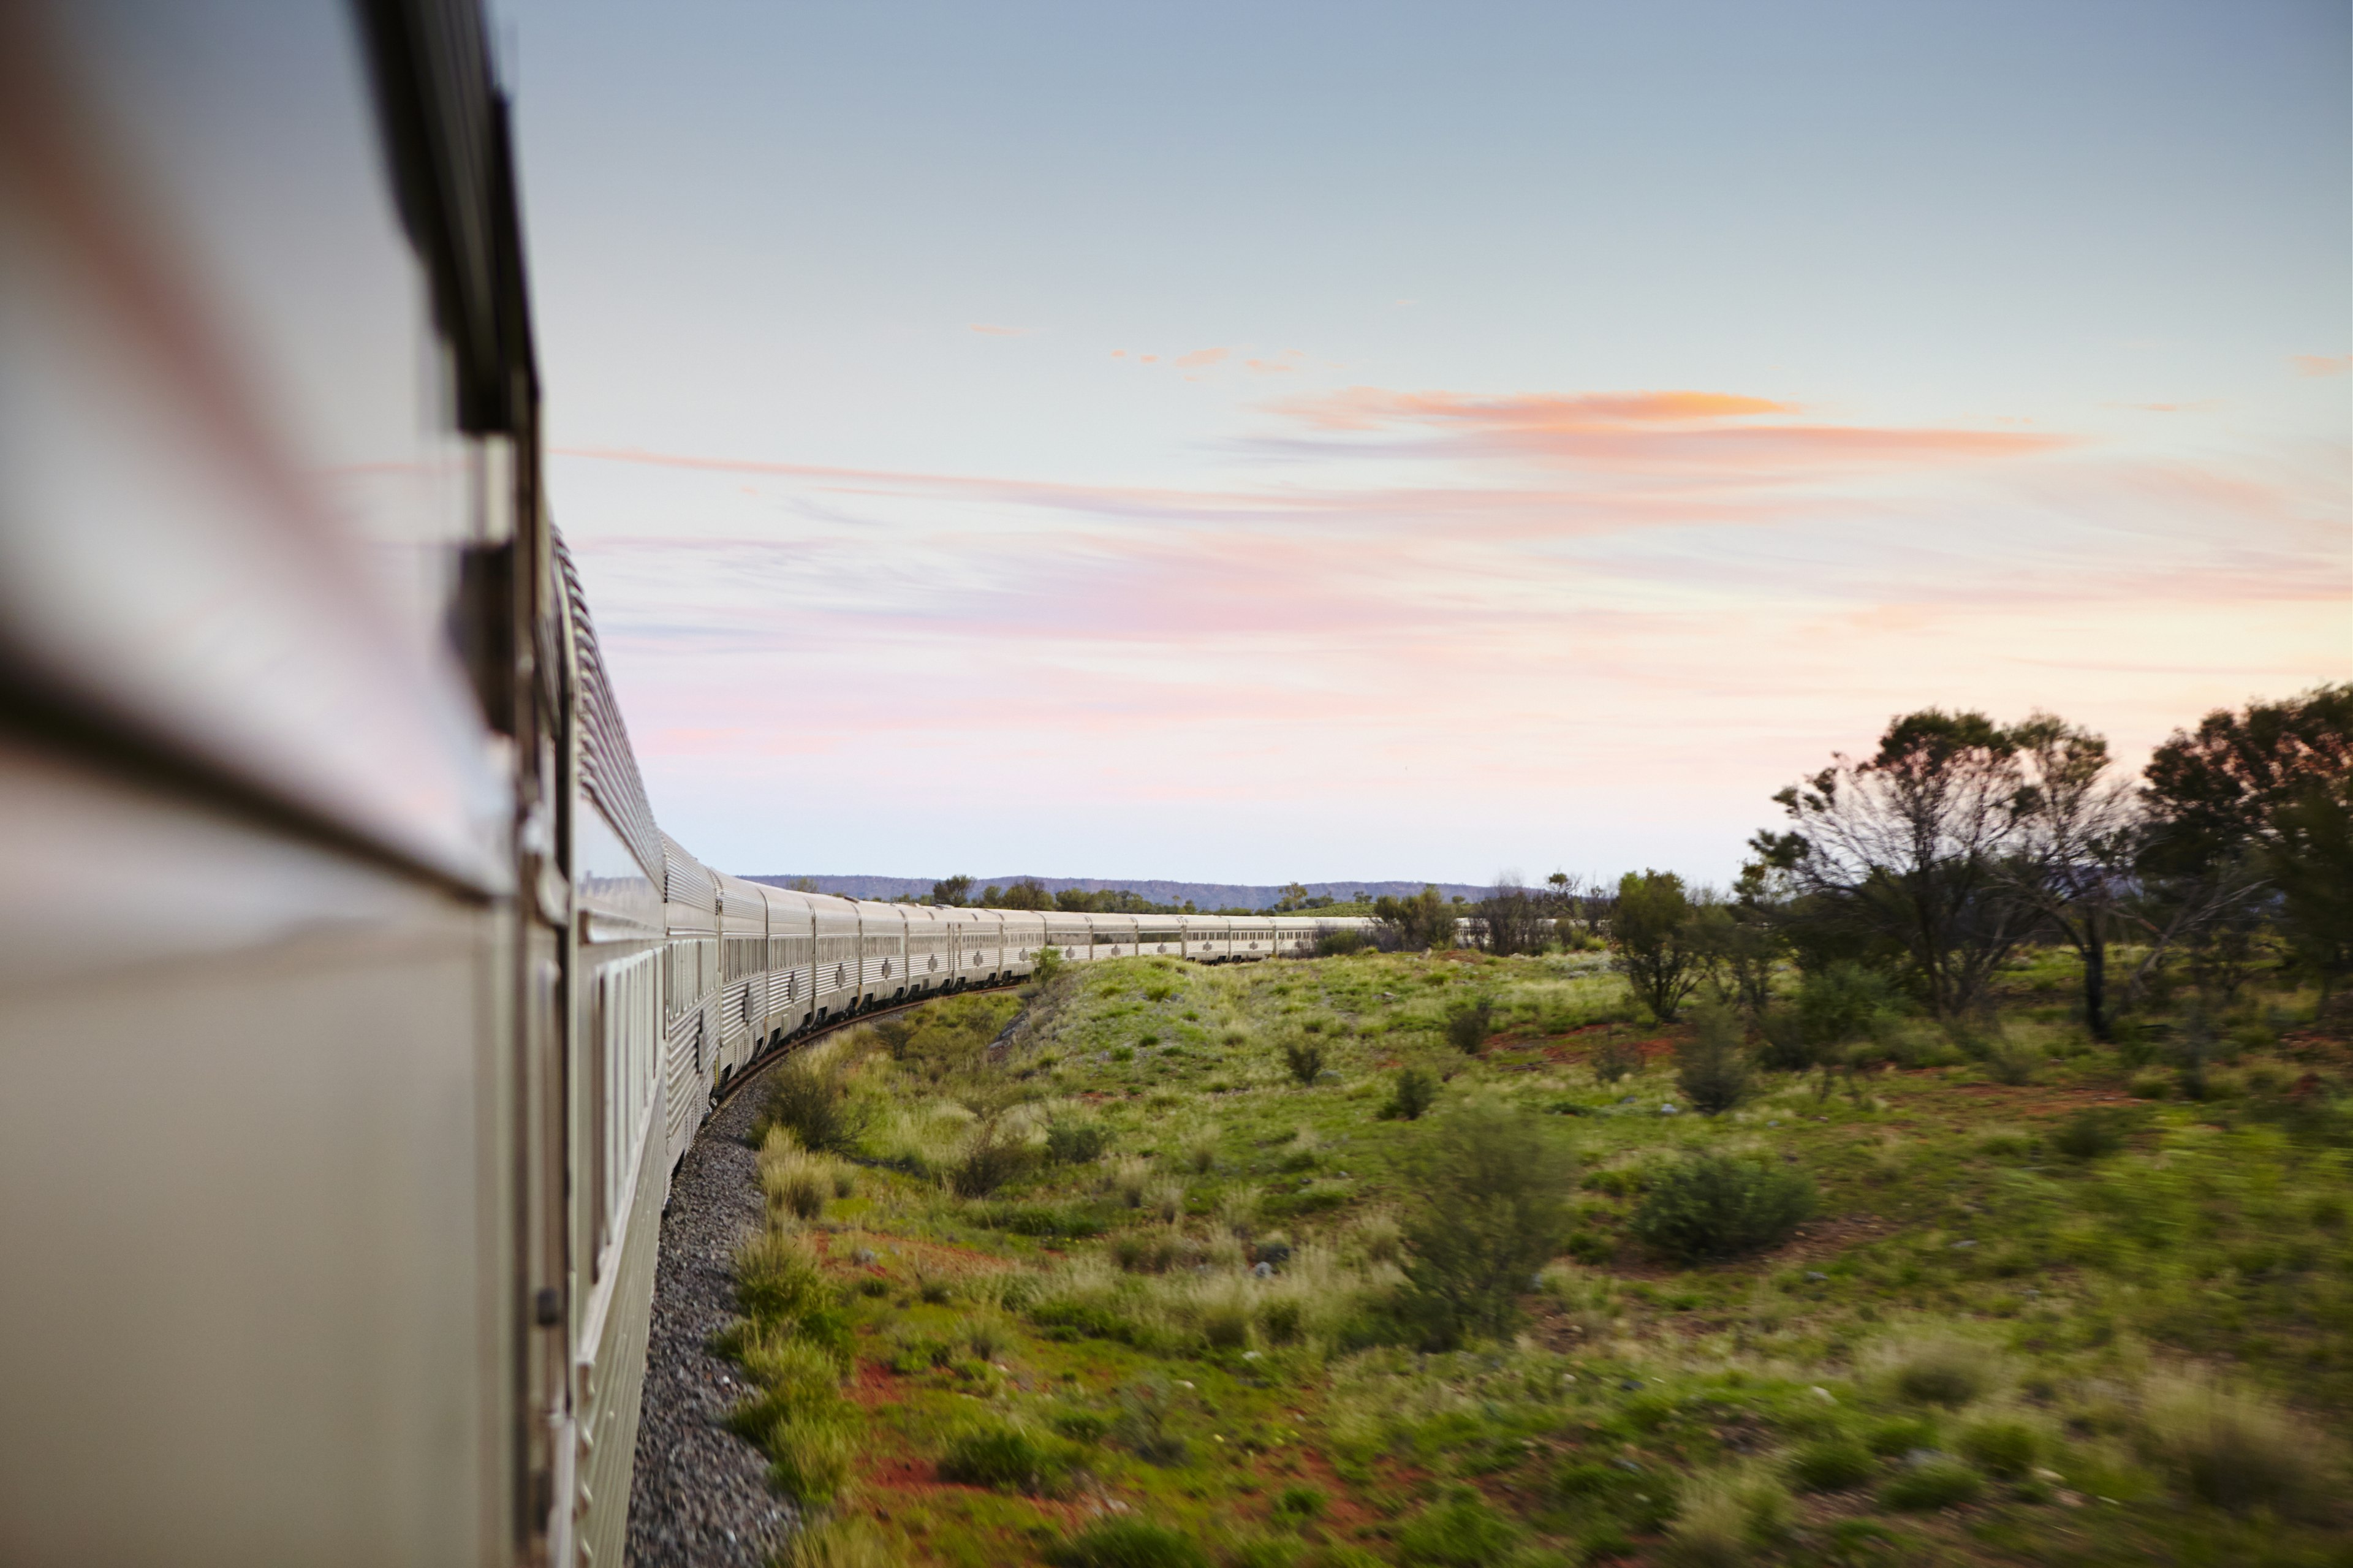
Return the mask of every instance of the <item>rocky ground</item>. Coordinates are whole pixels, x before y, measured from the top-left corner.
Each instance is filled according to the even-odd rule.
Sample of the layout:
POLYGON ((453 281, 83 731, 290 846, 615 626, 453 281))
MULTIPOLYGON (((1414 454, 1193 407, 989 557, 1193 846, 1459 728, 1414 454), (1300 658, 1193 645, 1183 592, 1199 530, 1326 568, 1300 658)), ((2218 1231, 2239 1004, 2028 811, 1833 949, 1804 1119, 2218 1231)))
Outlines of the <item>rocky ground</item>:
POLYGON ((738 1093, 707 1122, 685 1157, 664 1216, 628 1523, 628 1561, 638 1568, 715 1568, 715 1564, 756 1568, 767 1562, 794 1522, 795 1511, 766 1482, 767 1462, 756 1448, 724 1428, 724 1416, 744 1393, 738 1369, 704 1349, 711 1335, 733 1317, 733 1253, 762 1221, 754 1152, 743 1141, 757 1111, 757 1092, 738 1093))

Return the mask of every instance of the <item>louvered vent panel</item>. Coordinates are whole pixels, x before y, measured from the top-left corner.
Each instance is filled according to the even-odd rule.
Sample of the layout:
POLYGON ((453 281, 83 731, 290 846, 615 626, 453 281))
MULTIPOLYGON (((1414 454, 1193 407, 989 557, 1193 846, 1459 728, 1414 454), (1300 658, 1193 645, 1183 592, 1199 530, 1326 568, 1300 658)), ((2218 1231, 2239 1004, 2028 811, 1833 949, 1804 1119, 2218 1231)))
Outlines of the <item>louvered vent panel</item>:
POLYGON ((554 540, 569 605, 579 684, 580 765, 585 785, 649 870, 660 871, 664 862, 661 841, 617 703, 614 699, 578 574, 559 532, 554 540))

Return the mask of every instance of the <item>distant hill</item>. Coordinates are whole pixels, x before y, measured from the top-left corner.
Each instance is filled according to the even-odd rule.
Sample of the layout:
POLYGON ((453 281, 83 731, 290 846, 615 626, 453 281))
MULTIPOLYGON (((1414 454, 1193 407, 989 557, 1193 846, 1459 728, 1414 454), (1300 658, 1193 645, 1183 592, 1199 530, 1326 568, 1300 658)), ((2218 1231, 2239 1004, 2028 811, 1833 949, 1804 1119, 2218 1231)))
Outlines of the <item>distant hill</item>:
MULTIPOLYGON (((1255 910, 1272 908, 1282 898, 1284 887, 1198 883, 1163 879, 1127 879, 1009 875, 973 878, 974 899, 987 886, 1006 887, 1024 879, 1035 880, 1050 891, 1075 889, 1092 892, 1124 889, 1155 903, 1179 904, 1188 900, 1204 910, 1235 907, 1255 910)), ((820 891, 860 899, 905 900, 929 892, 935 879, 868 875, 767 874, 746 877, 747 880, 782 887, 804 879, 820 891)), ((1311 896, 1326 895, 1340 902, 1351 901, 1360 893, 1372 898, 1417 894, 1428 883, 1406 880, 1321 881, 1303 885, 1311 896)), ((1490 890, 1482 885, 1437 883, 1442 895, 1479 899, 1490 890)))

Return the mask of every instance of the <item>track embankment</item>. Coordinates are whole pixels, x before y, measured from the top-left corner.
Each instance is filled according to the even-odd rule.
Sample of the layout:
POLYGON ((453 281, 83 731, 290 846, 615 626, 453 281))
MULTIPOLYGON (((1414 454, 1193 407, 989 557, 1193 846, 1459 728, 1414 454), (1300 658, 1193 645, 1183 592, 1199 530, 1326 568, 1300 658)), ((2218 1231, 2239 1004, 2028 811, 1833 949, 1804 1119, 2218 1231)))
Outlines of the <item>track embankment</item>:
POLYGON ((756 1233, 764 1215, 754 1152, 744 1142, 760 1108, 758 1094, 738 1092, 718 1109, 684 1157, 663 1222, 628 1521, 628 1561, 638 1568, 762 1568, 789 1531, 797 1510, 767 1484, 765 1457, 725 1427, 725 1416, 744 1393, 738 1368, 706 1349, 707 1342, 735 1316, 732 1259, 738 1246, 756 1233))

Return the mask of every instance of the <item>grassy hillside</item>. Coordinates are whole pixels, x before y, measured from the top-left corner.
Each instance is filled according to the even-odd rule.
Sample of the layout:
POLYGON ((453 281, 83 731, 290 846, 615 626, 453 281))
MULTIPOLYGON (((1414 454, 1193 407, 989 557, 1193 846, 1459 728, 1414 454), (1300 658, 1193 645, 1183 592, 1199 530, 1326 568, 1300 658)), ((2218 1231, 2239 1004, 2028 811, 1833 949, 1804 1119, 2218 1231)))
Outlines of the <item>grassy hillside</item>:
POLYGON ((2244 1005, 2195 1072, 2167 1072, 2145 1033, 2119 1051, 2090 1046, 2067 1017, 2072 973, 2053 958, 2013 967, 1999 1023, 1952 1036, 1918 1018, 1882 1017, 1862 1069, 1828 1079, 1760 1072, 1736 1109, 1700 1115, 1677 1077, 1694 1030, 1651 1026, 1597 958, 1343 957, 1219 970, 1138 959, 1060 975, 1027 994, 958 998, 821 1046, 777 1079, 760 1163, 773 1224, 738 1263, 745 1320, 729 1339, 758 1392, 736 1418, 776 1458, 778 1485, 824 1511, 799 1550, 807 1562, 1469 1565, 1552 1563, 2346 1563, 2341 1422, 2353 1399, 2347 1121, 2339 1048, 2296 1026, 2310 1000, 2270 995, 2244 1005))

